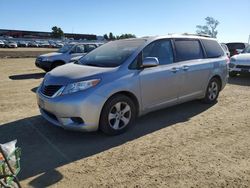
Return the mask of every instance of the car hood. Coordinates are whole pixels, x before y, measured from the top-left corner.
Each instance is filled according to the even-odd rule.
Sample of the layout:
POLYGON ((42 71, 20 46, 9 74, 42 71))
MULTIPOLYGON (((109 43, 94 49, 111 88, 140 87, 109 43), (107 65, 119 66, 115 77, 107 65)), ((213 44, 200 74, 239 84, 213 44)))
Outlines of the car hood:
POLYGON ((243 53, 241 54, 235 55, 232 57, 231 58, 235 59, 237 61, 250 61, 250 53, 243 53))
POLYGON ((41 55, 39 56, 41 57, 49 57, 61 55, 63 53, 55 52, 51 52, 53 53, 49 53, 41 55))
POLYGON ((47 85, 66 85, 70 83, 86 80, 90 79, 101 78, 104 73, 110 72, 115 70, 117 68, 105 68, 99 67, 87 66, 71 63, 58 67, 47 73, 44 79, 44 84, 47 85))

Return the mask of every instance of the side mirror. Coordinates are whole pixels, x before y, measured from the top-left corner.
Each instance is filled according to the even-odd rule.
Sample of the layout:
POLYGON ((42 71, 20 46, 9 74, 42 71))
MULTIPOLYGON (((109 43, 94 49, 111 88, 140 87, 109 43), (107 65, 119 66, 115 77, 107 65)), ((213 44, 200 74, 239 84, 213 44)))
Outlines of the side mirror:
POLYGON ((158 58, 154 57, 148 57, 144 59, 141 66, 142 68, 146 68, 155 67, 159 65, 159 61, 158 58))

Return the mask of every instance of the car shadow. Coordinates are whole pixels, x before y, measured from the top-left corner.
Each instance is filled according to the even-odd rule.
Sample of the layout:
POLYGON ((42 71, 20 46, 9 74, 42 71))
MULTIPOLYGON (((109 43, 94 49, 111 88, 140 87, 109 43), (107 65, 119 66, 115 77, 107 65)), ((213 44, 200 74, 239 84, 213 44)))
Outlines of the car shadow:
POLYGON ((38 88, 39 87, 35 87, 30 90, 34 93, 36 93, 36 92, 38 88))
POLYGON ((111 137, 99 132, 86 133, 69 131, 64 130, 49 123, 40 116, 35 116, 4 124, 0 126, 0 143, 4 143, 12 140, 17 139, 17 145, 22 148, 21 165, 21 172, 19 176, 21 180, 46 172, 51 172, 48 174, 37 178, 31 183, 35 185, 41 185, 45 180, 52 183, 62 178, 59 174, 55 172, 55 168, 93 155, 123 144, 127 142, 141 137, 156 131, 177 124, 175 123, 186 122, 191 118, 205 111, 213 105, 202 104, 198 101, 193 101, 173 107, 157 111, 141 117, 137 119, 135 126, 122 135, 115 136, 111 137))
POLYGON ((229 84, 236 85, 246 86, 250 86, 250 74, 246 75, 239 75, 235 77, 229 77, 228 82, 229 84))
POLYGON ((34 73, 30 74, 26 74, 14 75, 8 77, 12 80, 18 80, 33 79, 39 79, 44 77, 45 75, 45 73, 34 73))

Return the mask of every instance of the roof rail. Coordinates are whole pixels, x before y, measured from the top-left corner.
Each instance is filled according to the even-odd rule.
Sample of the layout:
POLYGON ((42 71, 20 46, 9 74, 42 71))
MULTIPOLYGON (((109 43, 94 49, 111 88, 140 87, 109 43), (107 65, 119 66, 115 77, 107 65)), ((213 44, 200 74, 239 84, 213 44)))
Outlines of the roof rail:
POLYGON ((183 35, 194 36, 200 36, 205 37, 212 38, 212 36, 207 34, 193 34, 187 33, 183 33, 183 35))

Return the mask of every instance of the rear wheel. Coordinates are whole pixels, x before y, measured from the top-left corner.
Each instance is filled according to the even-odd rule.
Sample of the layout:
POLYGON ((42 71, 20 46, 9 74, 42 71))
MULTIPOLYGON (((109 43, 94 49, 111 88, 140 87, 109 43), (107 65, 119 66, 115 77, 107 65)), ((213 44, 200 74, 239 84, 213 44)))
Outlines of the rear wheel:
POLYGON ((136 117, 136 109, 135 105, 132 100, 128 97, 124 95, 115 95, 115 96, 109 99, 104 106, 103 109, 101 113, 100 121, 99 125, 101 130, 105 133, 109 135, 117 135, 122 133, 126 131, 133 124, 136 117))
POLYGON ((220 90, 221 88, 221 84, 218 78, 212 78, 209 83, 207 87, 205 98, 204 97, 203 102, 210 104, 216 102, 219 95, 220 90))

